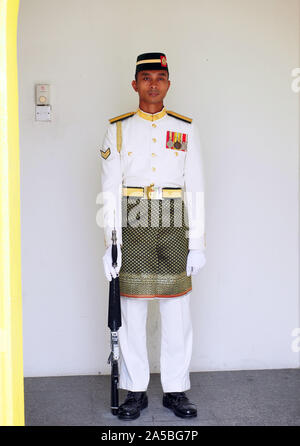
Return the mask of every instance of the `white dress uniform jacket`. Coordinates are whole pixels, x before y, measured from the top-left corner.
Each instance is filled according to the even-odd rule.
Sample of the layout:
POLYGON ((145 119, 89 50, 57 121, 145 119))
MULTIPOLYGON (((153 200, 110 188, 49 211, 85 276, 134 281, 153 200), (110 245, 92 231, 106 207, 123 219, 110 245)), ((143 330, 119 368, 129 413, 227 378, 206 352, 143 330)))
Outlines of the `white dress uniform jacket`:
POLYGON ((184 199, 188 213, 189 237, 189 249, 205 249, 205 229, 204 184, 201 148, 198 132, 196 127, 192 120, 164 108, 161 112, 154 114, 145 113, 140 109, 128 116, 112 119, 105 136, 101 153, 102 158, 101 169, 103 199, 103 218, 105 246, 110 247, 112 230, 116 226, 118 243, 122 244, 121 203, 123 186, 132 186, 137 187, 154 185, 164 187, 180 187, 184 189, 184 199), (167 145, 168 139, 172 133, 174 139, 178 138, 187 142, 185 150, 178 150, 167 145), (117 121, 121 121, 122 131, 122 143, 120 153, 117 147, 117 121))

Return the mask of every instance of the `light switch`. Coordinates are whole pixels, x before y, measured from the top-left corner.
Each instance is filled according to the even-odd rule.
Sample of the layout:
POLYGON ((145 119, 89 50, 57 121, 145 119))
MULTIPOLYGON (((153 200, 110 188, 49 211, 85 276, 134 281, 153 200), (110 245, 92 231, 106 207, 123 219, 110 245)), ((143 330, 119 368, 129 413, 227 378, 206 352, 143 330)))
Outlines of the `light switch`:
POLYGON ((44 106, 40 105, 36 105, 35 109, 35 115, 36 121, 51 121, 51 106, 49 105, 44 106))
POLYGON ((50 85, 48 84, 36 84, 35 90, 36 94, 36 96, 35 117, 36 121, 51 121, 51 116, 50 93, 50 85))
POLYGON ((49 84, 37 84, 36 87, 36 105, 49 105, 50 103, 50 88, 49 84))

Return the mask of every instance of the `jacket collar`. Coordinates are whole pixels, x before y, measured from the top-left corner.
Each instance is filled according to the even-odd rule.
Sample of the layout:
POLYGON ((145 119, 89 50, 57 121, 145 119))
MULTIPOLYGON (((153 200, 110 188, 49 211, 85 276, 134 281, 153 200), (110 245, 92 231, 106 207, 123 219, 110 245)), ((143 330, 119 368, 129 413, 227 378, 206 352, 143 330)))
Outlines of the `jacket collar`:
POLYGON ((163 108, 160 112, 153 114, 147 113, 138 108, 137 113, 137 115, 146 120, 153 121, 154 121, 158 120, 164 117, 167 113, 165 107, 163 107, 163 108))

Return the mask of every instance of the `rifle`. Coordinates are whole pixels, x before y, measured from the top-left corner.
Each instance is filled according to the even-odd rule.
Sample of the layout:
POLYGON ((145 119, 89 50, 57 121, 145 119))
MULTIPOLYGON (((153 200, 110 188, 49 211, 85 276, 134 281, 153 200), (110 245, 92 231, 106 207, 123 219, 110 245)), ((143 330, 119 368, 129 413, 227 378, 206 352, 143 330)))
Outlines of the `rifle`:
MULTIPOLYGON (((112 278, 110 282, 109 295, 108 324, 111 331, 111 352, 107 362, 111 364, 111 411, 113 415, 117 415, 118 411, 119 403, 118 387, 119 377, 118 367, 119 353, 118 330, 122 326, 121 319, 120 292, 118 273, 116 278, 112 278)), ((112 230, 112 266, 117 267, 117 244, 116 229, 112 230)))

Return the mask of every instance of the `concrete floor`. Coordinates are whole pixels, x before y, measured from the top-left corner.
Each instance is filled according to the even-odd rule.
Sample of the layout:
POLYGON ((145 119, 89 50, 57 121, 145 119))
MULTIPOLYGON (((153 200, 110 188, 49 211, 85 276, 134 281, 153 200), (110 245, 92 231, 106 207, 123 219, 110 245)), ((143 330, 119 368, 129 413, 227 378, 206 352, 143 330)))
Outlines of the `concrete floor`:
MULTIPOLYGON (((281 369, 273 370, 226 371, 191 373, 191 389, 186 392, 191 401, 197 405, 198 411, 198 417, 189 420, 185 420, 177 417, 168 409, 162 406, 162 392, 159 374, 152 374, 148 390, 149 406, 143 410, 139 418, 130 422, 120 420, 110 413, 110 376, 79 376, 36 378, 25 378, 25 402, 26 426, 73 426, 77 425, 96 426, 124 426, 128 425, 155 426, 177 426, 194 425, 198 426, 237 425, 300 425, 300 369, 281 369)), ((128 392, 120 389, 119 395, 121 404, 128 392)))

